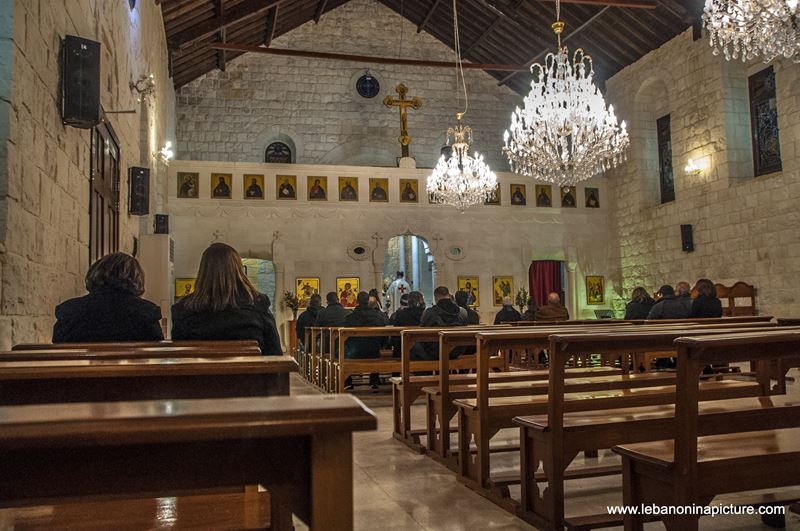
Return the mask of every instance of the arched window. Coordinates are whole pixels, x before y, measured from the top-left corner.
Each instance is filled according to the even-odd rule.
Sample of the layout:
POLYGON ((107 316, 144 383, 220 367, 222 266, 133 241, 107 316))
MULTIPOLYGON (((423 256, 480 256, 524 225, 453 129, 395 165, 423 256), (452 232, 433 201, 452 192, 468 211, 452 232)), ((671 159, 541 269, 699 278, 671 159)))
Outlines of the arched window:
POLYGON ((265 163, 292 163, 292 153, 290 147, 286 144, 282 142, 273 142, 267 146, 265 153, 265 163))

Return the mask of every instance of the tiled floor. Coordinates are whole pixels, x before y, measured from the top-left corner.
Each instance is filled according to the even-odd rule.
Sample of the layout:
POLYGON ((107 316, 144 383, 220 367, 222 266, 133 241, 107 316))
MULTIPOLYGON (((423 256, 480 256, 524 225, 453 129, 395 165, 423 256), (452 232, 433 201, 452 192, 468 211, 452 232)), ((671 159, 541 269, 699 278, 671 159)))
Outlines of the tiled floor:
MULTIPOLYGON (((359 395, 378 417, 378 430, 354 435, 354 464, 355 529, 360 530, 486 530, 490 529, 525 530, 534 528, 459 483, 454 473, 425 456, 416 454, 392 437, 391 397, 383 390, 378 394, 363 394, 359 395)), ((567 482, 567 514, 585 514, 605 511, 606 505, 621 504, 621 476, 607 477, 567 482)), ((757 516, 701 518, 701 529, 716 530, 767 530, 757 516)), ((517 454, 494 454, 492 460, 492 471, 517 468, 518 462, 517 454)), ((300 379, 294 378, 292 394, 318 392, 300 379)), ((800 516, 788 512, 786 529, 800 530, 800 516)), ((616 455, 609 451, 601 451, 599 461, 591 460, 594 464, 616 460, 616 455)), ((424 410, 417 404, 412 414, 415 424, 424 422, 424 410)), ((519 432, 505 430, 498 437, 516 441, 519 432)), ((800 395, 800 383, 794 382, 789 385, 789 393, 800 395)), ((646 524, 646 529, 664 529, 660 523, 646 524)), ((519 497, 519 488, 511 490, 512 497, 519 497)))

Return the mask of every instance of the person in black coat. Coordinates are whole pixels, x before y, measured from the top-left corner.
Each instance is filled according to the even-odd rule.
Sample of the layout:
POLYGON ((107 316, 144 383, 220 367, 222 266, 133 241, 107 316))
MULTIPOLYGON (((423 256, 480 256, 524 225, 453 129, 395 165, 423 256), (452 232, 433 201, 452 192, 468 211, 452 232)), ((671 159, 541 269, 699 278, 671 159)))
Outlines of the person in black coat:
POLYGON ((240 255, 235 249, 223 243, 214 243, 204 251, 201 258, 195 291, 172 306, 172 338, 176 340, 235 340, 250 339, 257 340, 264 355, 282 355, 282 350, 269 298, 256 290, 245 274, 240 255))
POLYGON ((502 309, 495 315, 494 325, 511 322, 517 322, 521 320, 521 315, 513 306, 513 300, 509 297, 504 297, 502 309))
MULTIPOLYGON (((435 305, 425 310, 421 319, 421 326, 426 327, 439 327, 466 326, 468 323, 468 316, 466 310, 458 306, 451 297, 448 288, 444 286, 439 286, 434 291, 435 305)), ((412 353, 412 359, 419 360, 435 360, 439 359, 439 352, 438 343, 432 342, 427 342, 423 344, 424 351, 417 354, 412 353)), ((451 359, 456 358, 464 352, 464 348, 455 348, 448 354, 451 359)))
MULTIPOLYGON (((418 326, 420 325, 422 315, 425 310, 425 303, 423 294, 417 291, 413 291, 408 294, 402 294, 407 297, 408 306, 401 306, 397 311, 393 313, 390 319, 390 325, 399 327, 418 326)), ((400 357, 402 344, 401 338, 396 336, 391 338, 391 344, 395 357, 400 357)), ((422 347, 417 343, 412 349, 412 355, 422 347)))
POLYGON ((327 307, 320 310, 315 321, 314 326, 321 327, 331 327, 344 326, 345 319, 352 311, 343 307, 339 302, 338 295, 334 292, 329 292, 326 296, 327 307))
POLYGON ((525 312, 521 314, 520 321, 535 321, 535 316, 538 309, 538 305, 535 298, 530 297, 527 302, 527 308, 525 312))
POLYGON ((683 301, 677 298, 673 287, 669 285, 665 285, 660 288, 658 293, 660 297, 652 307, 648 314, 647 319, 651 320, 658 319, 681 319, 689 317, 690 309, 683 301))
POLYGON ((144 272, 135 257, 122 253, 112 253, 101 258, 90 267, 85 277, 85 284, 88 294, 84 296, 70 299, 58 305, 55 309, 56 322, 53 329, 52 343, 139 341, 158 341, 164 339, 160 321, 162 317, 160 308, 152 302, 141 298, 144 288, 144 272))
MULTIPOLYGON (((359 292, 356 299, 357 305, 350 315, 345 316, 344 327, 381 327, 390 325, 388 319, 383 312, 370 306, 369 301, 369 296, 367 292, 359 292)), ((348 339, 345 345, 345 359, 371 359, 380 357, 380 350, 386 343, 386 339, 382 337, 357 337, 348 339)))
POLYGON ((466 291, 460 290, 455 293, 454 299, 457 305, 466 311, 467 315, 467 323, 470 325, 476 325, 480 324, 480 317, 478 313, 473 309, 468 306, 469 295, 466 291))
POLYGON ((690 317, 707 318, 718 318, 723 316, 723 310, 721 302, 717 296, 715 285, 708 279, 699 279, 695 287, 699 295, 693 300, 690 317))
POLYGON ((309 299, 309 305, 303 313, 298 317, 296 325, 296 332, 299 345, 305 349, 305 336, 306 328, 313 326, 316 321, 321 310, 321 296, 315 292, 309 299))
POLYGON ((650 311, 655 303, 655 301, 648 293, 644 287, 638 287, 633 290, 631 301, 626 305, 626 309, 624 319, 629 320, 647 319, 650 311))

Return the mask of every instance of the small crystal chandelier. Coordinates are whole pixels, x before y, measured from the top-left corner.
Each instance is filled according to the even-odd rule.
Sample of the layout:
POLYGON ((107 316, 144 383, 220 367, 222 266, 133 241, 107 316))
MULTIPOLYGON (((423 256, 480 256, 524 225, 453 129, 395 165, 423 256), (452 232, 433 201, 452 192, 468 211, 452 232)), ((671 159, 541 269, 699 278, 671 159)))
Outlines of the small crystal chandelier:
POLYGON ((456 80, 458 85, 459 75, 462 82, 465 101, 465 110, 456 114, 456 126, 447 129, 447 144, 452 146, 452 152, 447 159, 443 154, 427 180, 426 190, 433 202, 453 206, 463 213, 470 206, 482 204, 494 198, 498 178, 476 151, 473 156, 469 156, 469 144, 472 140, 472 127, 463 125, 461 121, 468 108, 467 94, 461 59, 456 0, 453 0, 454 32, 456 59, 456 80))
POLYGON ((777 57, 782 56, 795 62, 800 62, 800 37, 798 33, 798 0, 706 0, 703 19, 714 55, 719 55, 720 49, 727 60, 736 59, 749 60, 760 55, 766 63, 777 57))
POLYGON ((624 161, 629 139, 624 120, 619 126, 612 105, 606 106, 603 96, 594 84, 594 74, 591 57, 578 48, 570 63, 568 48, 561 46, 561 37, 565 24, 560 19, 560 1, 556 0, 556 21, 552 26, 558 40, 558 50, 546 56, 544 64, 537 63, 530 66, 533 77, 530 94, 524 99, 524 109, 517 107, 512 114, 510 127, 504 134, 505 145, 503 151, 508 157, 513 172, 562 186, 571 186, 588 179, 624 161))

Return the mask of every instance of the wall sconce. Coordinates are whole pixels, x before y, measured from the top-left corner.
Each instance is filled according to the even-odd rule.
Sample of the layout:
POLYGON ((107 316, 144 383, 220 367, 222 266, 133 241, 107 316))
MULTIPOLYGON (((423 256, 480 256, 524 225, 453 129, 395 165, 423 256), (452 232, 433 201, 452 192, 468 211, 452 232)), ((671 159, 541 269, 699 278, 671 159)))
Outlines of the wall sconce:
POLYGON ((690 176, 696 176, 702 173, 703 169, 699 164, 692 159, 688 159, 688 162, 684 169, 685 175, 690 176))
POLYGON ((142 98, 154 97, 156 88, 156 86, 153 74, 146 76, 141 76, 136 82, 132 81, 128 84, 132 93, 134 91, 138 94, 137 98, 137 102, 141 102, 142 98))
POLYGON ((172 149, 172 141, 167 141, 164 146, 159 152, 158 154, 162 161, 166 164, 168 164, 170 160, 174 157, 174 153, 172 149))

